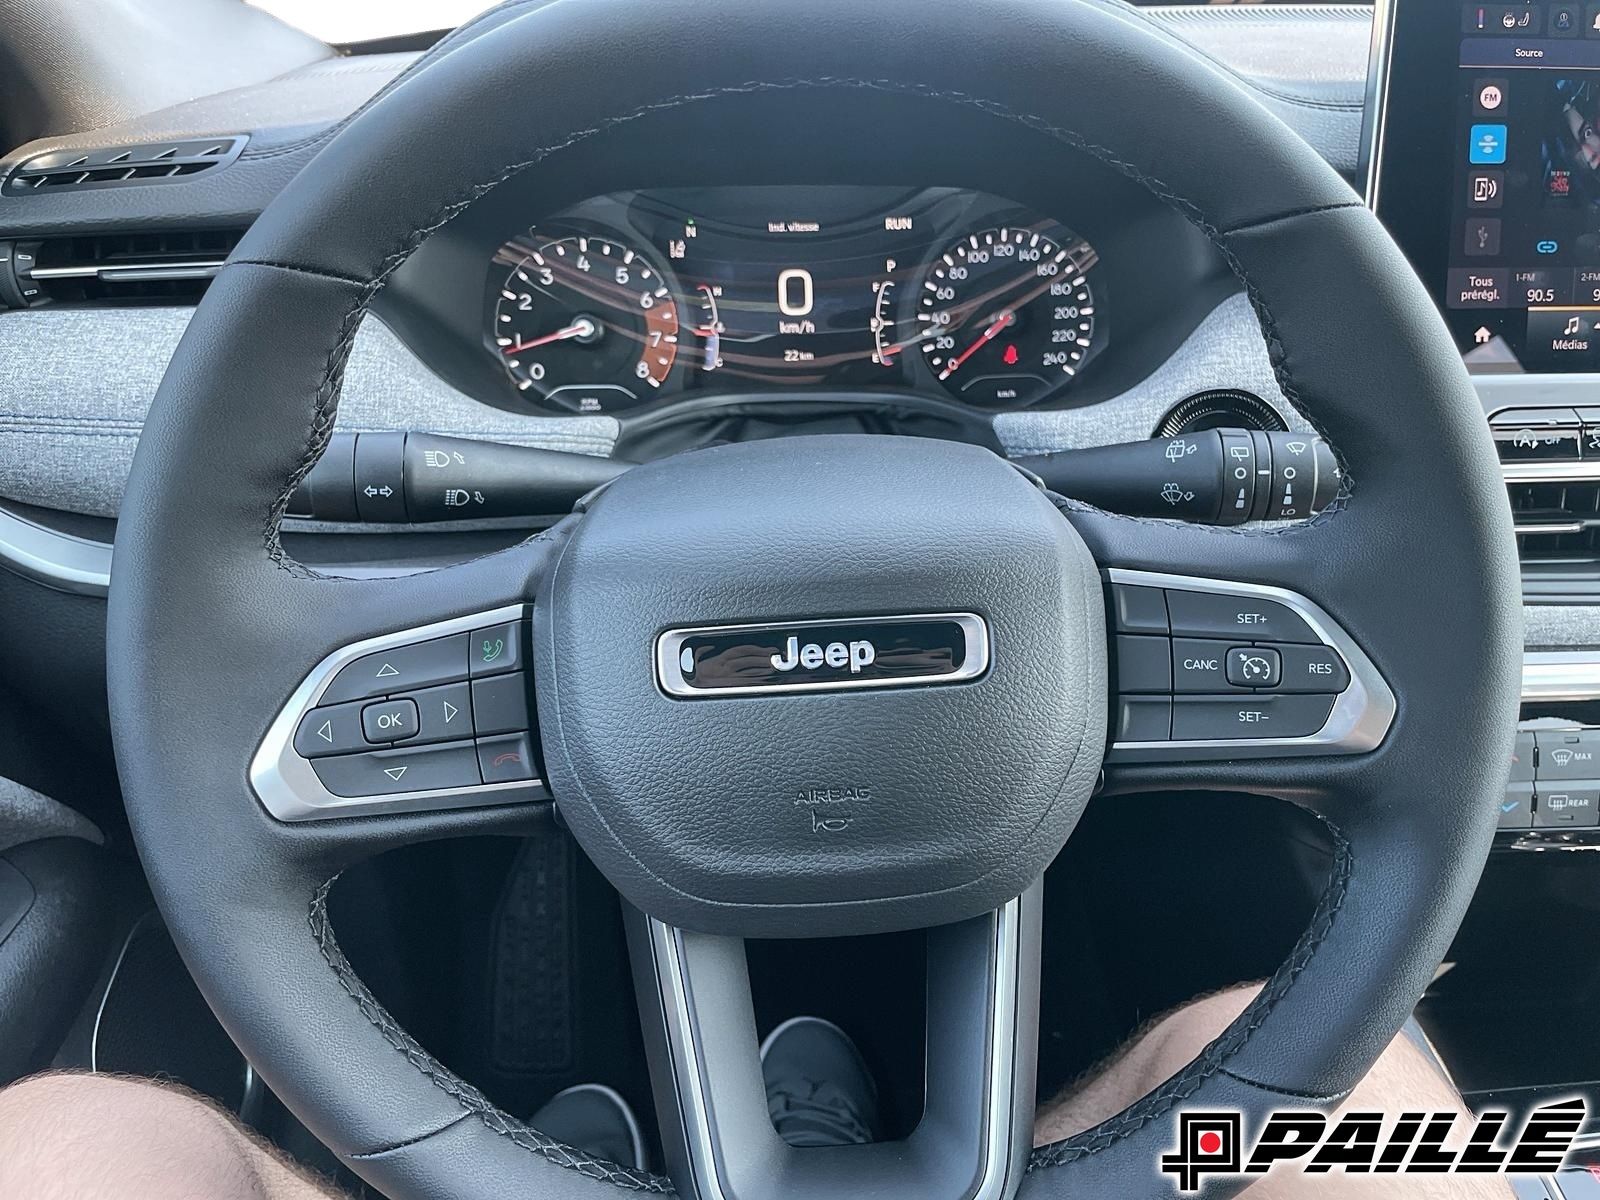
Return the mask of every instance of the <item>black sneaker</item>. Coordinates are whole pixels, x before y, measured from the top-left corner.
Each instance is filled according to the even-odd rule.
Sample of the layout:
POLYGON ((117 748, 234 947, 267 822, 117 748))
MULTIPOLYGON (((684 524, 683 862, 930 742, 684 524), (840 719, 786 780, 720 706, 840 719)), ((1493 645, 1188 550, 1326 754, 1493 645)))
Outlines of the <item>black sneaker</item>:
POLYGON ((767 1036, 760 1049, 770 1117, 777 1132, 790 1146, 811 1147, 863 1144, 876 1140, 878 1101, 876 1085, 857 1047, 841 1029, 824 1019, 801 1016, 782 1023, 767 1036))
POLYGON ((643 1136, 636 1117, 625 1100, 614 1089, 598 1084, 580 1084, 558 1093, 530 1118, 528 1124, 548 1136, 608 1162, 644 1170, 646 1165, 643 1136))

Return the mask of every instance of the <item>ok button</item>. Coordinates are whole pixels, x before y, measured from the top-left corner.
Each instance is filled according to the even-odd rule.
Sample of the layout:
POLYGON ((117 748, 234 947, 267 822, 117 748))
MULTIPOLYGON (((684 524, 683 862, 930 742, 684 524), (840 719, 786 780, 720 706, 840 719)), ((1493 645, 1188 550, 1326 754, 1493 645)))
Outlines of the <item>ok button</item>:
POLYGON ((400 699, 369 704, 361 712, 363 735, 369 743, 388 743, 415 737, 419 730, 419 717, 416 703, 409 699, 400 699))

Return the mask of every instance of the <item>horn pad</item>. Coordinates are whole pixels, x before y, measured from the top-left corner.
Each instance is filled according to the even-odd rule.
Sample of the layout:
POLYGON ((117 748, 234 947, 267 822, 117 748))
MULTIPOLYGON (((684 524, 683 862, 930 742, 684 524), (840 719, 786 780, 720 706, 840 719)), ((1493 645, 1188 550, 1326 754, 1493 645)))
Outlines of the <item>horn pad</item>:
POLYGON ((687 453, 635 468, 606 487, 578 518, 535 600, 535 672, 546 772, 561 813, 587 853, 633 905, 678 927, 743 936, 830 936, 944 924, 996 909, 1039 877, 1071 832, 1099 776, 1107 716, 1105 611, 1100 578, 1084 544, 1042 491, 984 448, 919 438, 832 436, 777 439, 687 453))

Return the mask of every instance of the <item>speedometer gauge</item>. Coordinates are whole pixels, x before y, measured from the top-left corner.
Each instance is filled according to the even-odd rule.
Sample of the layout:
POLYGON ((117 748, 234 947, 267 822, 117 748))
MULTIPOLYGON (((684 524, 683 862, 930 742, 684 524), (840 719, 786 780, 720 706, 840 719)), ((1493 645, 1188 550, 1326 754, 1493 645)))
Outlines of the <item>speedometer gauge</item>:
POLYGON ((676 360, 679 328, 677 305, 666 282, 641 253, 614 240, 583 235, 517 239, 502 247, 495 261, 508 269, 495 299, 489 338, 516 387, 578 412, 602 412, 631 407, 655 392, 666 381, 676 360))
POLYGON ((1021 227, 1000 226, 968 235, 936 259, 924 278, 917 302, 917 334, 926 362, 939 382, 964 401, 985 406, 1008 407, 1035 403, 1077 375, 1094 346, 1095 297, 1087 276, 1099 258, 1089 243, 1059 226, 1021 227))

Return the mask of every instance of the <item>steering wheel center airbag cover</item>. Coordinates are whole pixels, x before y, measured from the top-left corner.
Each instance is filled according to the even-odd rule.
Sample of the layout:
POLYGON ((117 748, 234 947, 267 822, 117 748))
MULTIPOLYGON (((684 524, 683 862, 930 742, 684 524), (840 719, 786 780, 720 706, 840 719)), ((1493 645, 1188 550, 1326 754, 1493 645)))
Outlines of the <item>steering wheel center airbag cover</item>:
POLYGON ((1100 582, 1088 551, 1048 499, 1010 466, 982 448, 910 438, 836 436, 740 444, 680 456, 633 470, 598 495, 568 538, 535 606, 540 717, 548 774, 561 811, 585 849, 633 904, 680 927, 758 936, 824 935, 939 924, 991 911, 1037 878, 1070 834, 1098 775, 1105 734, 1105 634, 1100 582), (758 680, 799 672, 817 686, 690 695, 663 685, 661 649, 726 655, 729 627, 749 626, 758 680), (849 686, 881 675, 877 650, 899 638, 908 657, 964 663, 966 670, 932 669, 889 687, 849 686))

